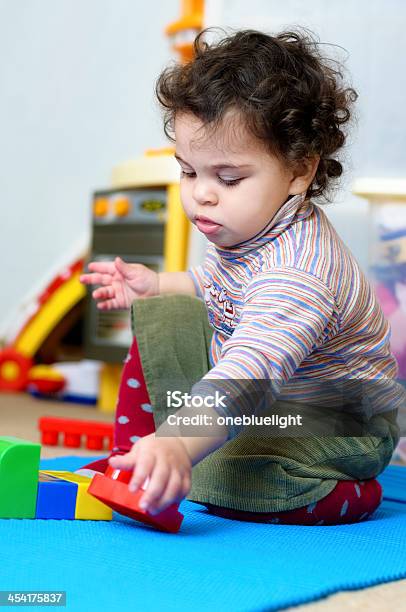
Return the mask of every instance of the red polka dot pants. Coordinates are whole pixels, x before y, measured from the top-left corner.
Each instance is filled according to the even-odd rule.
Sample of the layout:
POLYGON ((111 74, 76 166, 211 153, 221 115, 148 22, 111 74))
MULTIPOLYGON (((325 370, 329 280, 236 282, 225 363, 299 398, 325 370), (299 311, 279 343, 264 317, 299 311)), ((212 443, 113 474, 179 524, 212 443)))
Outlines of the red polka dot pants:
POLYGON ((125 360, 119 389, 115 420, 114 439, 114 450, 128 451, 139 438, 152 433, 155 431, 155 427, 150 400, 145 381, 137 343, 135 337, 125 360))
POLYGON ((339 481, 334 489, 325 497, 304 507, 284 512, 262 513, 255 513, 239 511, 210 504, 205 504, 211 513, 224 517, 238 520, 279 524, 318 525, 333 525, 358 522, 367 519, 378 507, 382 500, 382 488, 376 478, 362 481, 339 481))
MULTIPOLYGON (((226 518, 247 521, 286 524, 313 525, 330 525, 362 521, 370 516, 382 502, 382 488, 376 479, 361 481, 339 481, 335 488, 324 498, 308 505, 291 511, 268 513, 261 513, 240 511, 209 504, 205 504, 211 513, 226 518)), ((154 432, 155 428, 151 405, 144 377, 136 339, 134 339, 125 361, 119 390, 115 421, 114 446, 112 454, 122 454, 129 451, 131 447, 139 438, 154 432)), ((104 471, 107 466, 107 459, 92 463, 91 468, 104 471)))
MULTIPOLYGON (((150 400, 145 381, 137 343, 135 337, 125 360, 120 383, 115 417, 114 436, 114 443, 111 455, 124 454, 130 450, 132 446, 139 438, 154 432, 155 427, 150 400)), ((90 469, 104 473, 108 466, 108 457, 86 464, 82 469, 90 469)))

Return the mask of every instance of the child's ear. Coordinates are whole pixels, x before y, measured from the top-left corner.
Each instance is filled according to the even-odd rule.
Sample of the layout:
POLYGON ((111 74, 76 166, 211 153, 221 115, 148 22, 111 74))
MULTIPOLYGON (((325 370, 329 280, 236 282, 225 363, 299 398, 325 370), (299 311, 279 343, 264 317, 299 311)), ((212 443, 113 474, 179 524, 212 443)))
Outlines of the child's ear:
POLYGON ((319 156, 305 158, 297 164, 293 170, 293 176, 290 183, 289 191, 289 195, 297 195, 301 193, 306 192, 314 178, 317 170, 320 159, 319 156))

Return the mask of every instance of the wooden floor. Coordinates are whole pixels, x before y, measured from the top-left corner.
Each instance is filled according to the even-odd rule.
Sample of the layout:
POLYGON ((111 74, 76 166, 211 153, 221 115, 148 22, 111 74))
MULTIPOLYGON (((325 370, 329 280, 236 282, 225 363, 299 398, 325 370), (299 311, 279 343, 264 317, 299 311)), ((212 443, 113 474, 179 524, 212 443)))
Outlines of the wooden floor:
MULTIPOLYGON (((15 436, 36 442, 40 442, 39 433, 37 427, 38 418, 45 415, 113 422, 113 415, 99 412, 95 407, 81 406, 74 404, 37 400, 26 394, 10 394, 0 393, 0 435, 7 436, 15 436)), ((343 592, 314 603, 290 609, 306 612, 342 612, 347 610, 351 611, 392 612, 406 612, 406 579, 362 590, 343 592)), ((42 446, 41 458, 48 458, 67 455, 96 456, 104 453, 100 451, 93 452, 82 448, 77 449, 60 447, 42 446)))

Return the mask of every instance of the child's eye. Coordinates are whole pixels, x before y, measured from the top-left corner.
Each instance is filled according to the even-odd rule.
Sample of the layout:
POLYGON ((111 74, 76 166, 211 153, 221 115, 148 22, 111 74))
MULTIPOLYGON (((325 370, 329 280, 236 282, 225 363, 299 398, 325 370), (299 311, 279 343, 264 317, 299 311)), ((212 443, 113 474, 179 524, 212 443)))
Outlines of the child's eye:
POLYGON ((183 170, 181 170, 181 176, 182 176, 186 178, 194 178, 196 176, 195 172, 187 172, 183 170))
MULTIPOLYGON (((230 179, 223 178, 219 176, 217 178, 220 183, 226 186, 230 187, 238 185, 242 180, 242 178, 230 179)), ((181 177, 183 177, 189 179, 194 178, 196 177, 196 173, 192 171, 190 172, 184 171, 186 170, 181 169, 181 177)))
POLYGON ((219 176, 218 178, 219 182, 225 185, 230 187, 238 185, 242 180, 242 178, 230 179, 226 179, 219 176))

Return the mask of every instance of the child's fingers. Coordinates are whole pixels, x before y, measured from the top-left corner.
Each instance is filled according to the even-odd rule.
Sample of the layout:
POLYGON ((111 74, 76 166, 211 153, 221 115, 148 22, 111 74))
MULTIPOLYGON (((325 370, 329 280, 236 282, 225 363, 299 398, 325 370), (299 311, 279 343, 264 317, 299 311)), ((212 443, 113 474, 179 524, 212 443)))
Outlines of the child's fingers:
POLYGON ((109 458, 109 465, 116 469, 130 469, 135 468, 131 479, 129 483, 129 487, 130 491, 134 491, 144 483, 153 469, 155 462, 155 457, 150 455, 143 458, 137 458, 135 449, 130 451, 130 452, 124 455, 117 455, 109 458))
POLYGON ((179 503, 187 493, 183 484, 183 480, 179 472, 172 472, 169 479, 166 487, 161 497, 158 502, 151 503, 149 507, 149 512, 152 514, 156 514, 164 510, 174 503, 179 503))
POLYGON ((114 262, 110 262, 105 261, 101 262, 90 262, 87 267, 89 271, 94 272, 105 274, 113 275, 116 271, 114 262))
POLYGON ((124 262, 120 257, 116 257, 114 263, 116 269, 122 274, 124 278, 127 278, 132 275, 133 271, 134 265, 124 262))
POLYGON ((93 274, 81 274, 79 278, 80 282, 84 284, 96 284, 93 280, 93 274))
POLYGON ((112 289, 117 302, 117 304, 119 304, 121 308, 127 308, 129 305, 125 292, 123 283, 116 282, 115 284, 114 282, 112 289))
POLYGON ((92 293, 93 298, 96 299, 110 299, 114 298, 114 289, 110 286, 106 287, 102 287, 95 289, 92 293))
POLYGON ((144 483, 146 479, 150 476, 154 469, 156 459, 154 455, 147 455, 147 456, 138 458, 136 462, 135 468, 131 479, 129 483, 129 490, 133 492, 144 483))
POLYGON ((101 271, 95 271, 87 273, 81 274, 79 278, 80 282, 87 284, 91 284, 106 285, 111 284, 113 276, 115 272, 114 269, 111 273, 106 271, 102 273, 101 271))
POLYGON ((79 280, 84 284, 103 285, 110 285, 112 281, 112 275, 108 274, 94 273, 86 274, 81 275, 79 280))
POLYGON ((98 307, 105 310, 113 309, 122 308, 128 307, 128 301, 126 296, 120 283, 113 283, 115 284, 104 287, 99 287, 92 292, 92 296, 95 300, 99 300, 98 307))
POLYGON ((97 302, 97 308, 100 310, 114 310, 119 308, 118 303, 117 305, 117 300, 113 299, 108 299, 110 300, 100 301, 102 302, 97 302))
POLYGON ((110 466, 116 469, 128 469, 128 470, 133 468, 135 464, 135 458, 134 453, 130 451, 124 455, 117 455, 110 457, 108 461, 110 466))
POLYGON ((167 486, 170 475, 170 470, 165 462, 162 461, 156 464, 150 475, 150 481, 146 489, 146 491, 140 500, 140 507, 146 510, 148 510, 150 506, 153 508, 158 505, 158 503, 167 486))

